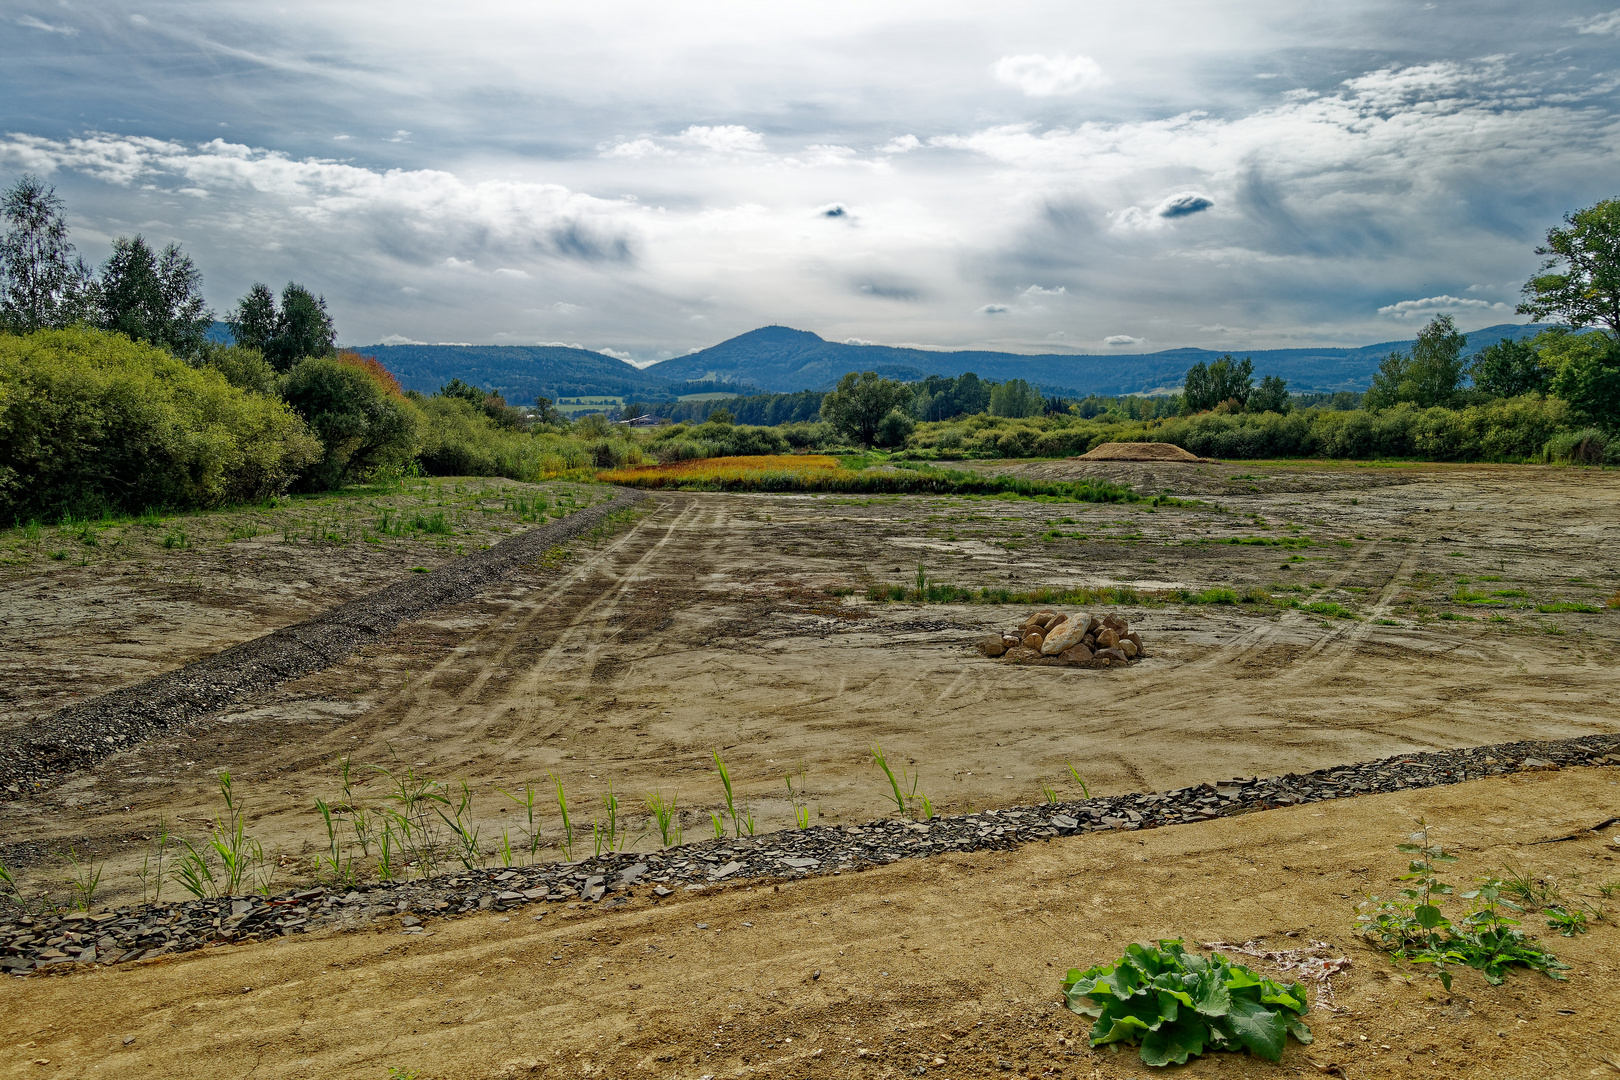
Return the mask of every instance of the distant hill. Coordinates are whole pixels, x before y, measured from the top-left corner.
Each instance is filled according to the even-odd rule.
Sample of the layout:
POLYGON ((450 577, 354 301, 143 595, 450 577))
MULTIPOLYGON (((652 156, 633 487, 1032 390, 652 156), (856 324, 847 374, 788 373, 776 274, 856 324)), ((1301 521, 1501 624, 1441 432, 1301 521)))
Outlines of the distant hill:
MULTIPOLYGON (((646 373, 672 380, 750 381, 765 389, 779 392, 830 388, 845 372, 871 370, 890 378, 913 380, 932 374, 956 376, 969 371, 996 382, 1020 377, 1039 387, 1105 395, 1126 394, 1179 385, 1189 366, 1218 358, 1223 352, 1196 348, 1183 348, 1143 354, 1059 354, 1025 355, 986 351, 940 351, 828 342, 813 333, 775 326, 752 331, 692 354, 652 365, 646 373)), ((1365 390, 1380 361, 1393 350, 1410 348, 1412 341, 1393 341, 1356 348, 1317 348, 1260 350, 1231 349, 1236 357, 1252 357, 1257 375, 1276 374, 1286 379, 1294 391, 1365 390)), ((1539 325, 1502 324, 1469 333, 1469 352, 1506 338, 1533 335, 1546 327, 1539 325)))
POLYGON ((399 379, 403 387, 430 394, 453 377, 499 393, 511 403, 532 403, 538 395, 553 399, 564 396, 668 396, 673 388, 664 373, 653 374, 609 356, 588 350, 554 346, 373 345, 356 347, 359 352, 374 356, 399 379))
MULTIPOLYGON (((357 350, 377 357, 407 388, 430 394, 453 377, 496 391, 514 403, 531 403, 536 396, 634 396, 660 400, 699 388, 693 382, 735 386, 739 393, 827 390, 849 371, 875 371, 886 377, 911 381, 930 375, 958 375, 970 371, 995 382, 1019 377, 1042 389, 1071 395, 1136 393, 1178 386, 1189 366, 1219 358, 1221 351, 1184 347, 1144 354, 1058 354, 1026 355, 980 350, 941 351, 829 342, 810 332, 772 325, 752 331, 697 352, 640 369, 602 353, 560 346, 360 345, 357 350)), ((1386 354, 1412 346, 1409 339, 1352 348, 1327 347, 1262 350, 1230 349, 1233 356, 1253 358, 1257 376, 1280 375, 1295 392, 1364 390, 1386 354)), ((1503 339, 1531 336, 1547 327, 1539 324, 1499 324, 1468 333, 1469 353, 1503 339)), ((216 323, 208 335, 217 341, 231 339, 223 323, 216 323)))

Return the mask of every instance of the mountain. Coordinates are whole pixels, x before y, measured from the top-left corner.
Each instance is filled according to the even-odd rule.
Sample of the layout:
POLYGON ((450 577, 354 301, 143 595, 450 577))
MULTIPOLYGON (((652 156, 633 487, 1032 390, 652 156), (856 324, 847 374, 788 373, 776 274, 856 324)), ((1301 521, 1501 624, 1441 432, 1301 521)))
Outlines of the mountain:
MULTIPOLYGON (((750 381, 769 391, 828 389, 847 371, 875 371, 884 377, 912 380, 932 374, 954 376, 970 371, 994 382, 1020 377, 1039 387, 1083 393, 1124 394, 1178 386, 1189 366, 1219 358, 1224 353, 1195 347, 1140 354, 1057 354, 1025 355, 986 351, 941 351, 829 342, 810 332, 774 326, 752 331, 700 351, 650 366, 646 373, 670 380, 750 381)), ((1295 391, 1365 390, 1380 361, 1392 351, 1410 349, 1412 341, 1394 341, 1361 347, 1254 350, 1232 349, 1233 356, 1253 358, 1257 376, 1272 374, 1284 377, 1295 391)), ((1530 336, 1546 328, 1538 325, 1500 324, 1468 334, 1469 352, 1506 338, 1530 336)))
POLYGON ((553 399, 565 396, 668 396, 672 390, 669 379, 662 373, 654 374, 598 352, 559 346, 389 345, 358 346, 356 351, 374 356, 398 378, 403 387, 431 394, 453 377, 499 393, 511 403, 531 403, 540 395, 553 399))
MULTIPOLYGON (((1138 393, 1178 387, 1190 366, 1216 359, 1223 353, 1199 348, 1182 348, 1142 354, 1058 354, 1026 355, 980 350, 944 351, 829 342, 810 332, 772 325, 751 331, 697 352, 640 369, 602 353, 559 346, 379 345, 356 347, 363 353, 376 356, 407 388, 430 394, 453 377, 499 392, 513 403, 530 403, 537 397, 620 396, 665 400, 679 393, 735 387, 739 393, 829 390, 848 371, 874 371, 889 378, 911 381, 930 375, 958 375, 970 371, 995 382, 1021 377, 1039 388, 1068 395, 1138 393)), ((1412 341, 1400 340, 1353 348, 1324 347, 1262 350, 1230 349, 1233 356, 1253 358, 1256 376, 1281 375, 1298 392, 1366 389, 1381 360, 1392 351, 1410 349, 1412 341)), ((1545 325, 1498 324, 1468 333, 1470 353, 1502 339, 1532 336, 1545 325)), ((230 341, 229 330, 217 322, 208 335, 215 340, 230 341)))

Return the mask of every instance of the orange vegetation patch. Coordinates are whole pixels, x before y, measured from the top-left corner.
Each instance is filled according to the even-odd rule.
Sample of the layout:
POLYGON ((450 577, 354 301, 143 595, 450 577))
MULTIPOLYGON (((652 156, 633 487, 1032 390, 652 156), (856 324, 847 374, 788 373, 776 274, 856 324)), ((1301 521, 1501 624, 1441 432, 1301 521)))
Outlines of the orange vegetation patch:
POLYGON ((684 486, 724 488, 740 484, 752 485, 770 476, 803 478, 836 474, 840 467, 837 458, 826 455, 760 455, 698 459, 678 462, 622 468, 600 472, 596 478, 604 482, 639 487, 655 488, 684 486))

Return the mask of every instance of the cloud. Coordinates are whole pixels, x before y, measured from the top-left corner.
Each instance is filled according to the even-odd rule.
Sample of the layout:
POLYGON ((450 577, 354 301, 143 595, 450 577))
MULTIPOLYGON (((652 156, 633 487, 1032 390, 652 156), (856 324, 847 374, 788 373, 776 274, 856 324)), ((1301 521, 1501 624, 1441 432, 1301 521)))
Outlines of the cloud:
POLYGON ((601 348, 596 351, 602 354, 628 363, 633 361, 633 355, 627 352, 623 352, 609 348, 601 348))
POLYGON ((820 216, 832 219, 844 218, 849 216, 849 209, 843 203, 833 203, 817 208, 816 213, 820 216))
POLYGON ((335 230, 399 262, 471 271, 479 254, 628 264, 634 261, 639 210, 630 202, 589 197, 555 184, 501 180, 468 182, 441 170, 377 170, 321 158, 294 159, 281 153, 217 140, 195 145, 144 137, 95 132, 61 141, 14 133, 0 139, 0 163, 47 174, 68 169, 126 189, 170 188, 253 205, 249 218, 265 229, 259 240, 315 246, 328 244, 335 230))
POLYGON ((650 138, 640 138, 620 143, 600 149, 601 156, 607 158, 618 158, 636 160, 651 157, 674 157, 675 152, 659 145, 650 138))
POLYGON ((1039 53, 1002 57, 990 69, 996 79, 1021 90, 1028 97, 1047 97, 1075 94, 1105 85, 1110 81, 1094 59, 1084 56, 1068 57, 1062 54, 1050 58, 1039 53))
POLYGON ((50 24, 32 15, 26 15, 15 18, 16 24, 23 27, 49 33, 67 36, 76 36, 79 32, 78 28, 69 26, 61 26, 50 24))
POLYGON ((1606 13, 1593 16, 1588 18, 1571 20, 1563 25, 1576 29, 1579 34, 1612 35, 1620 35, 1620 8, 1606 13))
POLYGON ((843 343, 854 346, 871 346, 877 344, 875 341, 856 337, 845 338, 843 343))
POLYGON ((1205 195, 1195 192, 1184 192, 1168 197, 1151 211, 1158 217, 1170 219, 1189 216, 1214 207, 1214 201, 1205 195))
POLYGON ((905 134, 891 139, 886 143, 877 148, 879 153, 890 154, 899 154, 908 153, 920 147, 922 143, 915 135, 905 134))
POLYGON ((1118 334, 1108 336, 1103 339, 1105 344, 1111 346, 1121 346, 1132 345, 1141 343, 1144 339, 1128 335, 1118 334))
POLYGON ((1066 295, 1066 287, 1062 286, 1058 286, 1055 288, 1047 288, 1037 285, 1032 285, 1023 291, 1022 295, 1031 297, 1042 296, 1055 296, 1066 295))
POLYGON ((1006 313, 1012 309, 1007 305, 993 303, 984 305, 977 309, 977 314, 986 315, 992 315, 1006 313))
POLYGON ((1452 311, 1481 310, 1507 311, 1509 307, 1503 303, 1493 303, 1482 300, 1455 297, 1447 295, 1403 301, 1377 308, 1378 314, 1390 317, 1400 318, 1452 311))
POLYGON ((419 340, 396 334, 390 334, 381 338, 377 343, 383 345, 428 345, 426 341, 419 340))
POLYGON ((500 267, 493 271, 494 275, 511 277, 521 279, 526 279, 531 276, 528 272, 520 269, 505 267, 500 267))
POLYGON ((852 290, 859 294, 882 299, 909 302, 917 302, 924 299, 924 291, 918 285, 897 277, 885 275, 858 279, 851 283, 852 290))
POLYGON ((697 147, 717 153, 762 153, 765 149, 762 135, 742 125, 733 124, 712 126, 694 125, 682 131, 673 141, 697 147))

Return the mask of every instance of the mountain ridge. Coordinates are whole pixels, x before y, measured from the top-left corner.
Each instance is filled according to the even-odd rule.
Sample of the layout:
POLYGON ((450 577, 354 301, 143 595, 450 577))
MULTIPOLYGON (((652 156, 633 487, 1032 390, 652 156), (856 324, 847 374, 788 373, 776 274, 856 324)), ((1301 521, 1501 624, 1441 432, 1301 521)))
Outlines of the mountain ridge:
MULTIPOLYGON (((685 391, 688 383, 715 383, 736 387, 739 394, 829 389, 848 371, 874 371, 883 376, 912 382, 930 375, 954 376, 970 371, 996 382, 1019 377, 1046 391, 1080 396, 1142 393, 1179 386, 1189 366, 1227 354, 1253 358, 1256 376, 1279 375, 1298 393, 1365 389, 1382 359, 1392 351, 1410 349, 1411 340, 1397 340, 1356 347, 1315 347, 1257 350, 1184 347, 1132 354, 1022 354, 983 350, 939 350, 830 342, 813 332, 767 325, 701 350, 640 368, 600 352, 563 346, 380 344, 354 347, 379 359, 407 388, 429 394, 454 377, 498 392, 514 403, 531 403, 536 397, 607 396, 662 398, 685 391)), ((1494 324, 1468 333, 1469 353, 1503 339, 1530 336, 1547 327, 1541 324, 1494 324)), ((210 336, 229 340, 221 323, 210 336)))

